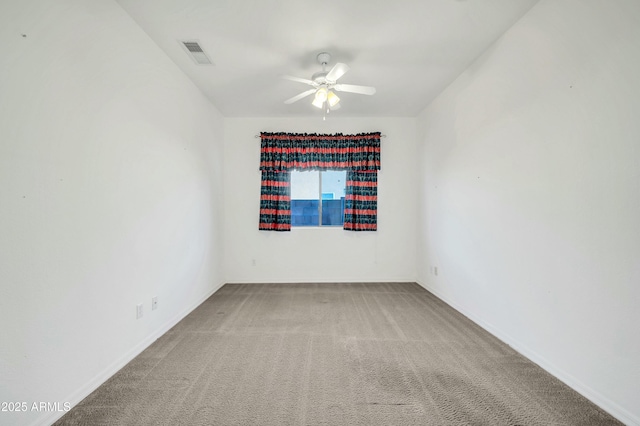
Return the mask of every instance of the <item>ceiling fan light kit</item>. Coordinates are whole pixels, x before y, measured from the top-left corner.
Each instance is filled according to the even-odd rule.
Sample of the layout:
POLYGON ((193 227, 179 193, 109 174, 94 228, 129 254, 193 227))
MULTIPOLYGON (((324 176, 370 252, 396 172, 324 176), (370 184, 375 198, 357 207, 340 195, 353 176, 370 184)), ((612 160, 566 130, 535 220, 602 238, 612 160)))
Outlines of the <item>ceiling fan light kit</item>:
POLYGON ((340 99, 333 91, 329 91, 327 97, 327 102, 328 102, 330 107, 333 107, 337 105, 340 101, 340 99))
POLYGON ((318 108, 322 108, 324 104, 324 102, 325 101, 321 100, 317 95, 312 102, 312 105, 318 108))
POLYGON ((326 87, 320 87, 316 92, 315 96, 315 100, 321 103, 324 103, 327 99, 328 95, 328 91, 326 87))
POLYGON ((341 92, 345 92, 368 95, 373 95, 376 91, 375 87, 344 84, 336 84, 337 80, 345 74, 350 68, 344 63, 337 63, 327 73, 326 66, 331 58, 330 54, 326 52, 322 52, 317 55, 317 60, 322 66, 322 71, 314 73, 310 80, 289 76, 284 76, 285 79, 310 85, 313 88, 299 94, 285 101, 285 104, 290 104, 313 94, 315 94, 312 105, 323 110, 327 113, 340 107, 340 99, 334 91, 341 92))

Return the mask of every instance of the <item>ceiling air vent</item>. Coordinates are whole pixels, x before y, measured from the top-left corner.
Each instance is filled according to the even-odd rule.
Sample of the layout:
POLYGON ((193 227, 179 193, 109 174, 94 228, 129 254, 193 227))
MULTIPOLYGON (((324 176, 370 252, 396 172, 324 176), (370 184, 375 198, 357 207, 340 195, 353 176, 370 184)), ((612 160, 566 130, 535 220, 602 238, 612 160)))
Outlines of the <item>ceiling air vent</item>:
POLYGON ((201 47, 198 41, 189 40, 191 41, 180 41, 180 43, 188 54, 193 59, 196 64, 203 65, 212 65, 212 63, 208 56, 201 47))

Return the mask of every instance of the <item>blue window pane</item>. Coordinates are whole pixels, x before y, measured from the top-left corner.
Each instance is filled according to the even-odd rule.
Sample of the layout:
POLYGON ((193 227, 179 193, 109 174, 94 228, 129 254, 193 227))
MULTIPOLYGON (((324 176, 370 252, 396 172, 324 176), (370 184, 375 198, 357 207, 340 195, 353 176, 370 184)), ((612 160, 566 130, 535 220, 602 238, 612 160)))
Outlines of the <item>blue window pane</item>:
POLYGON ((319 226, 318 213, 318 199, 314 200, 291 200, 291 222, 292 226, 319 226))
POLYGON ((332 200, 322 200, 322 225, 327 226, 342 226, 344 222, 344 196, 340 199, 332 200))

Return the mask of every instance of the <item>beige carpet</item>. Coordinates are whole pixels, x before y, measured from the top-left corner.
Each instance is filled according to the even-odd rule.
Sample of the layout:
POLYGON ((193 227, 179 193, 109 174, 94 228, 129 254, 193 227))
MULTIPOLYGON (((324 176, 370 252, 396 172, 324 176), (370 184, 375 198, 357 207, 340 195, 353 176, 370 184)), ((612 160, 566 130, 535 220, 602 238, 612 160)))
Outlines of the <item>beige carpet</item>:
POLYGON ((620 423, 416 284, 398 283, 370 284, 304 284, 226 285, 56 423, 58 425, 611 425, 620 423))

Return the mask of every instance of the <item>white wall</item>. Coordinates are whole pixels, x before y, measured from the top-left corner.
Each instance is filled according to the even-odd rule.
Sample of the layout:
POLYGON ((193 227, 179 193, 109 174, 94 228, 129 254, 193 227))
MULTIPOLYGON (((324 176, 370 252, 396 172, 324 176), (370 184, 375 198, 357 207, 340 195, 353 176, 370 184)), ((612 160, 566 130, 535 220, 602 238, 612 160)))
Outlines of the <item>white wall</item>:
MULTIPOLYGON (((114 1, 18 0, 0 2, 0 325, 0 401, 27 402, 73 403, 77 402, 222 284, 222 185, 223 121, 220 114, 114 1), (144 318, 136 320, 135 305, 144 303, 144 318), (159 297, 159 309, 151 312, 151 296, 159 297)), ((0 413, 0 424, 46 424, 64 413, 56 412, 0 413)))
POLYGON ((415 165, 415 119, 396 118, 374 119, 361 118, 347 119, 331 116, 323 122, 320 115, 316 118, 257 118, 253 119, 225 118, 225 269, 227 282, 310 282, 415 281, 415 214, 416 210, 415 165), (345 231, 341 228, 293 228, 291 232, 258 231, 260 184, 259 160, 260 154, 260 139, 254 138, 262 132, 350 133, 379 131, 388 137, 381 139, 381 170, 378 176, 378 232, 357 232, 345 231))
POLYGON ((420 283, 628 424, 640 424, 640 308, 640 121, 637 116, 640 109, 640 3, 634 0, 542 0, 419 116, 418 132, 420 199, 419 205, 418 274, 420 283))

